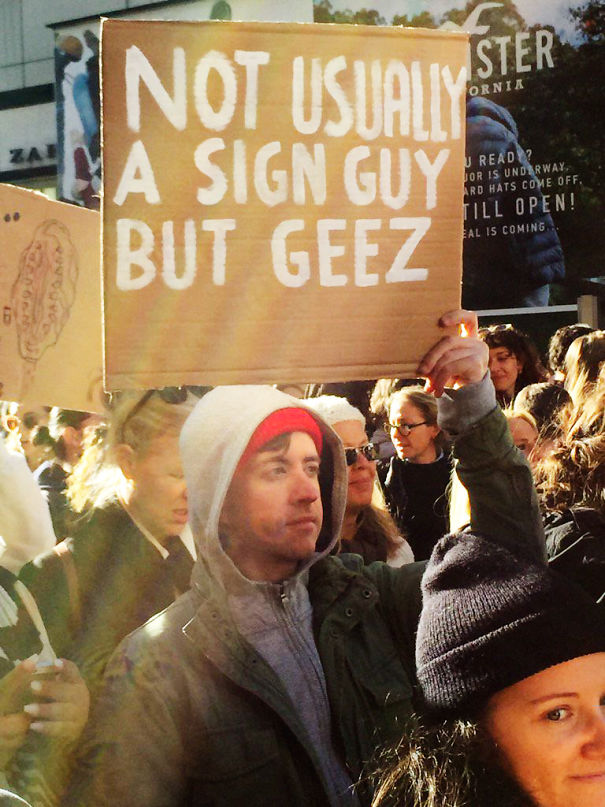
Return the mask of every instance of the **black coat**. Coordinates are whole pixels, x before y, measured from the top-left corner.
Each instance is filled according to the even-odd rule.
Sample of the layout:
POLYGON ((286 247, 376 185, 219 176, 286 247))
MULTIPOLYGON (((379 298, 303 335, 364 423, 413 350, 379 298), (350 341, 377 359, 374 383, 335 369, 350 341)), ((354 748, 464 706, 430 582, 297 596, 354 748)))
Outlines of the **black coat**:
POLYGON ((605 516, 592 508, 584 507, 574 507, 561 513, 550 513, 545 518, 545 531, 547 552, 550 566, 583 587, 595 600, 601 602, 605 607, 605 516))
POLYGON ((40 466, 35 472, 34 476, 48 503, 54 532, 59 542, 71 533, 71 528, 76 516, 72 510, 66 495, 68 473, 56 462, 52 463, 48 462, 40 466))
POLYGON ((401 533, 408 541, 414 553, 414 557, 416 561, 429 559, 434 544, 449 530, 448 507, 445 492, 451 476, 451 457, 445 453, 438 461, 426 464, 413 463, 400 459, 396 456, 378 465, 378 476, 384 495, 387 506, 401 533))
MULTIPOLYGON (((14 668, 15 664, 19 661, 41 652, 42 644, 40 637, 22 601, 14 587, 17 577, 6 569, 0 566, 0 596, 2 600, 0 607, 0 679, 14 668)), ((2 713, 10 713, 10 709, 2 713)))

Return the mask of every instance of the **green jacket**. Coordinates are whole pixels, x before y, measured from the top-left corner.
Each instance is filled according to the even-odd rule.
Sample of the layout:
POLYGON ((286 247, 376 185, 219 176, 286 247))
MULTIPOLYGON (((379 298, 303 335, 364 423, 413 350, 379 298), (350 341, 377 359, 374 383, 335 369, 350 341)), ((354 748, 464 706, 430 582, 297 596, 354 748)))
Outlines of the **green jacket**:
MULTIPOLYGON (((83 765, 64 803, 67 807, 102 807, 118 804, 146 807, 253 807, 270 804, 298 807, 329 805, 315 750, 308 741, 296 709, 273 670, 239 634, 232 619, 226 592, 201 556, 192 590, 124 641, 108 667, 104 688, 84 742, 83 765)), ((326 556, 309 568, 308 591, 313 610, 313 631, 326 679, 335 745, 355 782, 364 774, 378 749, 397 741, 414 711, 414 638, 421 606, 420 581, 425 564, 419 563, 395 569, 379 562, 364 567, 359 556, 326 556)), ((503 414, 496 408, 459 441, 455 452, 460 458, 460 474, 471 488, 471 500, 478 518, 472 518, 472 527, 506 543, 520 543, 541 554, 538 511, 529 469, 522 455, 513 447, 503 414)), ((362 781, 357 790, 360 804, 370 805, 371 785, 362 781)))

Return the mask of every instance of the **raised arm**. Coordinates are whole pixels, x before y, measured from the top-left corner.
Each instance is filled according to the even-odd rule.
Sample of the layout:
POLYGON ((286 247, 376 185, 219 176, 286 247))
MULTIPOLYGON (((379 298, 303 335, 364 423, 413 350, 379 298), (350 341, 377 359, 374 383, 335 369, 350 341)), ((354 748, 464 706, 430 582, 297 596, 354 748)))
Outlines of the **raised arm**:
POLYGON ((427 389, 437 395, 439 410, 439 424, 452 438, 457 475, 468 492, 470 503, 470 526, 475 532, 480 532, 514 552, 521 552, 535 559, 545 559, 543 530, 531 471, 523 454, 514 447, 505 418, 496 403, 495 394, 487 369, 488 349, 477 335, 477 319, 475 313, 462 310, 446 313, 439 322, 445 328, 462 330, 463 334, 445 336, 424 356, 418 370, 427 380, 427 389))

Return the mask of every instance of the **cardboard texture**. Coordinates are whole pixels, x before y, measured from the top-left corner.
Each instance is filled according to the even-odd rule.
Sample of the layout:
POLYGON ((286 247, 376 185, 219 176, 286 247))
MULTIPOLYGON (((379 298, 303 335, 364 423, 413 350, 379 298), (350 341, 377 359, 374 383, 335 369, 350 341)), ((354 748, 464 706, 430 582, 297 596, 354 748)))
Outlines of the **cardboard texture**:
POLYGON ((317 382, 414 375, 419 358, 440 336, 436 323, 441 312, 459 307, 461 274, 466 34, 414 29, 298 24, 103 20, 101 42, 103 127, 103 250, 106 388, 113 389, 187 384, 317 382))
POLYGON ((102 412, 102 344, 100 258, 100 214, 51 200, 39 193, 7 185, 0 185, 0 303, 2 310, 0 329, 0 399, 42 405, 55 405, 68 409, 102 412))

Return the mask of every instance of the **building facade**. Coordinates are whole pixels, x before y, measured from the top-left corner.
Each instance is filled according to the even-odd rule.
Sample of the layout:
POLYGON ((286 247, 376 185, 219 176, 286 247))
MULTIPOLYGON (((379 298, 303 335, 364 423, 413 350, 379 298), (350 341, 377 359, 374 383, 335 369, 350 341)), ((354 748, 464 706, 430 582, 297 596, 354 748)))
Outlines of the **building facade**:
POLYGON ((90 206, 100 187, 100 144, 98 82, 98 42, 101 17, 123 16, 131 18, 186 19, 218 19, 312 21, 312 0, 296 0, 286 3, 272 0, 113 0, 0 0, 0 181, 41 190, 51 197, 90 206))

